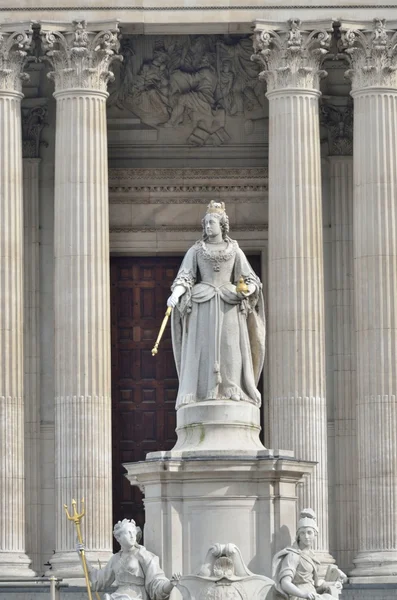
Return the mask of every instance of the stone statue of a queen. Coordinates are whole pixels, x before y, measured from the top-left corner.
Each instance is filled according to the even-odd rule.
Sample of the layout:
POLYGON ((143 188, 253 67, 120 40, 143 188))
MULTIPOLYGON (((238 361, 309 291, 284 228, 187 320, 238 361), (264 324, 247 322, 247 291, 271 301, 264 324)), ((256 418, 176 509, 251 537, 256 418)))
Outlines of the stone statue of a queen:
POLYGON ((172 336, 174 353, 179 379, 179 389, 176 404, 177 409, 184 405, 207 400, 223 400, 244 401, 259 406, 262 399, 257 386, 263 366, 265 350, 265 321, 262 285, 237 242, 229 237, 229 223, 224 204, 212 200, 202 221, 203 235, 187 252, 172 287, 172 294, 166 303, 173 308, 172 317, 172 336))

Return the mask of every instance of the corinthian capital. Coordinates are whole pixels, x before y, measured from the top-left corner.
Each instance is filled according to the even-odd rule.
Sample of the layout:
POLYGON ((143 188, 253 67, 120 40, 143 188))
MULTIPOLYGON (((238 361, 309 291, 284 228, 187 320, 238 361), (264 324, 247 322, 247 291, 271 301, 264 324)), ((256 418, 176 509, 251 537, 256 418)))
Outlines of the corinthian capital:
POLYGON ((346 77, 352 80, 352 91, 368 87, 392 87, 397 88, 397 21, 386 28, 386 19, 376 19, 371 23, 353 23, 341 22, 341 35, 340 46, 350 63, 350 68, 346 72, 346 77))
POLYGON ((27 51, 31 44, 33 31, 30 23, 28 24, 19 24, 18 29, 10 24, 5 27, 0 28, 0 90, 21 92, 22 88, 22 82, 29 79, 29 76, 23 72, 27 59, 27 51))
POLYGON ((109 23, 94 23, 89 25, 84 21, 74 21, 71 26, 53 25, 43 24, 41 30, 42 44, 46 58, 54 68, 47 76, 55 81, 55 91, 59 92, 71 89, 88 89, 106 92, 108 82, 113 81, 114 76, 110 68, 113 61, 122 59, 117 54, 119 47, 119 31, 117 22, 109 23))
POLYGON ((257 61, 265 68, 258 77, 267 80, 267 92, 285 88, 319 89, 319 80, 327 74, 321 68, 322 62, 329 49, 331 41, 332 21, 317 23, 307 23, 303 25, 298 19, 290 19, 287 24, 279 24, 257 20, 254 31, 254 54, 251 59, 257 61))

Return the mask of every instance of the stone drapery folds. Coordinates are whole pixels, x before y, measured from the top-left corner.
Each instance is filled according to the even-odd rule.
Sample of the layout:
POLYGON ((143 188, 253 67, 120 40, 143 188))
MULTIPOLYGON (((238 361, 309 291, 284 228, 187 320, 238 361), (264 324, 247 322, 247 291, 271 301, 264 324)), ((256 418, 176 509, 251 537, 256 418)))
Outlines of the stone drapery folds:
POLYGON ((41 31, 42 46, 46 58, 54 69, 47 75, 55 82, 55 91, 58 92, 75 88, 96 90, 106 92, 108 83, 114 79, 114 75, 110 68, 112 63, 116 60, 123 60, 117 53, 120 45, 119 40, 119 31, 117 22, 100 24, 103 28, 100 32, 94 29, 98 24, 87 24, 85 20, 73 21, 72 26, 65 30, 65 25, 56 24, 50 25, 46 24, 42 26, 41 31))
POLYGON ((260 62, 264 68, 259 77, 267 81, 267 92, 277 89, 293 88, 310 89, 319 89, 319 80, 327 74, 321 67, 322 62, 329 50, 331 40, 332 22, 316 23, 314 29, 312 24, 302 24, 299 19, 290 19, 287 24, 280 24, 268 23, 258 20, 255 25, 253 42, 254 50, 252 60, 260 62))

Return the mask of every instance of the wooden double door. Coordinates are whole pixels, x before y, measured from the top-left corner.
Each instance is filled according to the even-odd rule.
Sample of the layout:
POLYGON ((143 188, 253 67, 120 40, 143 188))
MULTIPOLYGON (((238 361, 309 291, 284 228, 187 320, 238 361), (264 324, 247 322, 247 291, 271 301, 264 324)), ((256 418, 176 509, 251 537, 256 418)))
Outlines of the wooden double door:
MULTIPOLYGON (((178 383, 172 349, 170 323, 166 328, 157 357, 152 357, 151 352, 164 316, 171 285, 179 268, 182 257, 154 257, 114 257, 111 261, 112 372, 112 433, 113 455, 113 512, 114 522, 126 518, 133 518, 142 528, 144 521, 144 510, 141 492, 135 487, 131 487, 124 475, 123 463, 144 460, 148 452, 172 449, 176 440, 175 428, 176 424, 175 405, 178 383)), ((250 261, 256 273, 260 271, 260 256, 251 256, 250 261)))
POLYGON ((124 475, 123 463, 144 460, 148 452, 171 449, 176 441, 175 427, 176 423, 175 406, 178 382, 172 350, 170 322, 165 330, 158 355, 154 358, 151 353, 166 309, 166 302, 170 292, 170 288, 180 265, 182 257, 116 257, 111 259, 111 309, 112 331, 112 433, 113 455, 113 502, 114 522, 123 518, 134 518, 141 527, 144 521, 142 495, 136 487, 131 487, 124 475))

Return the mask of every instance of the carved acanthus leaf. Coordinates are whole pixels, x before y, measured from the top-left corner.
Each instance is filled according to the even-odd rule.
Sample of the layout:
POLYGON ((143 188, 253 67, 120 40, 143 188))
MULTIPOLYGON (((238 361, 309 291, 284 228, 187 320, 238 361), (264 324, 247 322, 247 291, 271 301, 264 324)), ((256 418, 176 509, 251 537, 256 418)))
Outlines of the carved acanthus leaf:
POLYGON ((30 24, 24 31, 8 32, 0 30, 0 90, 21 92, 22 88, 22 82, 28 80, 29 76, 23 72, 27 59, 27 53, 32 41, 32 29, 30 24))
POLYGON ((252 60, 260 62, 263 68, 259 77, 266 80, 268 92, 280 89, 289 88, 319 89, 319 80, 327 74, 321 67, 324 57, 328 53, 331 40, 332 22, 325 28, 315 29, 305 28, 298 19, 290 19, 286 27, 258 21, 255 26, 253 43, 254 49, 252 60))
POLYGON ((352 81, 352 91, 368 87, 397 87, 397 35, 396 26, 388 30, 385 19, 374 19, 372 26, 369 24, 365 25, 359 24, 356 28, 350 24, 341 24, 342 36, 340 42, 340 48, 348 58, 351 68, 346 71, 345 76, 352 81))
POLYGON ((82 21, 73 21, 72 28, 66 31, 47 29, 44 24, 41 31, 42 45, 46 58, 50 63, 54 70, 47 75, 54 80, 56 92, 72 89, 88 89, 106 92, 108 82, 114 80, 114 75, 110 68, 113 61, 123 59, 117 53, 119 49, 119 30, 117 24, 103 31, 92 30, 83 19, 82 21))

